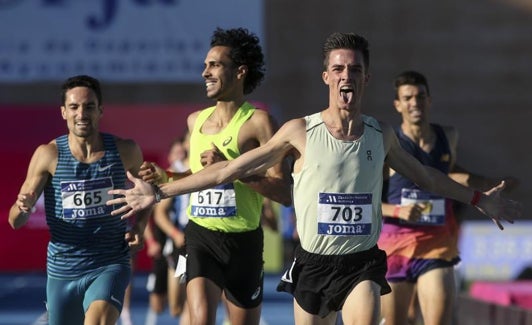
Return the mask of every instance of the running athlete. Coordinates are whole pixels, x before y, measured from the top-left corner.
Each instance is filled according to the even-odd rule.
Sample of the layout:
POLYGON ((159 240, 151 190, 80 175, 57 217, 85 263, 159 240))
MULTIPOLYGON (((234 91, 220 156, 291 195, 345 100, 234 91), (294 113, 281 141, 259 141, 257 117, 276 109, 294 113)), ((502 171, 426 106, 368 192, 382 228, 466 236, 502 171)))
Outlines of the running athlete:
MULTIPOLYGON (((260 224, 263 195, 285 204, 291 204, 291 197, 288 174, 278 163, 261 175, 238 180, 191 194, 188 209, 189 222, 185 230, 187 295, 190 319, 193 324, 214 324, 221 295, 227 302, 229 321, 234 325, 259 324, 263 293, 263 233, 260 224)), ((170 173, 170 178, 177 178, 197 172, 217 161, 229 161, 267 142, 275 132, 276 126, 271 115, 248 102, 245 97, 259 85, 264 76, 264 64, 262 50, 257 36, 242 28, 224 30, 218 28, 213 33, 202 76, 205 80, 207 97, 216 101, 216 105, 193 113, 187 119, 190 136, 189 171, 184 173, 170 173)), ((156 182, 167 182, 167 174, 153 163, 145 163, 141 172, 145 179, 156 182)))
POLYGON ((294 297, 295 324, 334 324, 340 310, 344 324, 378 324, 380 319, 380 295, 391 292, 386 280, 386 254, 376 246, 381 227, 382 170, 384 162, 428 191, 476 206, 502 228, 502 221, 509 221, 521 215, 519 203, 499 197, 503 183, 483 194, 453 181, 443 173, 423 165, 401 148, 391 126, 362 113, 362 96, 369 77, 369 52, 367 39, 352 33, 333 33, 325 42, 322 78, 329 90, 329 106, 320 112, 286 122, 266 144, 248 152, 233 160, 217 163, 193 175, 156 187, 138 178, 129 177, 135 184, 132 189, 114 190, 109 193, 125 196, 111 200, 109 204, 127 204, 113 213, 133 214, 138 209, 153 205, 158 199, 211 187, 262 172, 288 155, 293 156, 294 203, 301 246, 296 252, 293 264, 282 278, 277 290, 290 292, 294 297))
MULTIPOLYGON (((458 253, 458 225, 454 213, 452 200, 421 190, 410 180, 391 169, 385 168, 385 175, 389 175, 387 190, 383 197, 383 229, 378 242, 379 247, 386 251, 388 264, 387 279, 392 289, 392 293, 382 297, 382 313, 386 325, 404 324, 408 322, 408 306, 416 290, 423 320, 427 324, 451 324, 456 291, 454 273, 454 267, 460 260, 458 253)), ((401 146, 424 165, 437 169, 464 185, 480 189, 486 189, 497 184, 495 180, 472 174, 455 164, 458 141, 458 131, 453 127, 430 123, 431 95, 426 77, 415 71, 405 71, 395 78, 395 108, 402 118, 402 124, 394 129, 401 146)), ((513 179, 508 179, 506 183, 513 183, 513 179)))
POLYGON ((116 207, 108 206, 104 203, 112 198, 107 191, 117 188, 124 188, 127 180, 126 171, 136 175, 143 160, 141 150, 135 142, 99 132, 99 122, 103 113, 102 96, 99 81, 91 77, 82 75, 69 78, 62 86, 62 99, 61 114, 68 127, 68 133, 38 147, 31 158, 26 178, 9 213, 9 223, 15 229, 21 228, 28 220, 37 199, 44 191, 46 218, 51 235, 47 253, 47 305, 49 325, 92 324, 115 324, 122 309, 125 291, 131 278, 130 249, 142 247, 142 236, 151 208, 139 210, 131 229, 127 231, 128 221, 109 213, 116 207))

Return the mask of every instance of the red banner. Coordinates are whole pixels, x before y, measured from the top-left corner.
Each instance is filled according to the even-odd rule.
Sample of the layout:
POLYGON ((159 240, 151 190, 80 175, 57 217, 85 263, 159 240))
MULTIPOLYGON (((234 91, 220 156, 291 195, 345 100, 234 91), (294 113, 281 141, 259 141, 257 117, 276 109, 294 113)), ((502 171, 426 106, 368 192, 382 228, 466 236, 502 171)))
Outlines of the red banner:
MULTIPOLYGON (((49 142, 56 137, 67 132, 65 121, 61 117, 59 107, 41 106, 0 106, 4 122, 0 132, 0 168, 3 172, 0 190, 0 212, 4 219, 0 224, 0 237, 3 243, 0 247, 0 271, 45 270, 46 258, 46 248, 49 237, 44 215, 43 203, 36 204, 36 211, 32 214, 28 223, 22 228, 16 231, 11 228, 7 221, 9 209, 14 202, 26 175, 27 168, 32 154, 38 145, 49 142)), ((174 138, 183 134, 186 126, 186 117, 192 112, 203 107, 196 105, 177 104, 179 105, 153 105, 149 106, 121 105, 106 105, 100 125, 101 131, 111 133, 123 138, 135 139, 143 151, 145 160, 154 161, 166 167, 166 155, 171 142, 174 138)), ((143 252, 138 256, 137 269, 146 270, 150 268, 150 261, 143 252)))

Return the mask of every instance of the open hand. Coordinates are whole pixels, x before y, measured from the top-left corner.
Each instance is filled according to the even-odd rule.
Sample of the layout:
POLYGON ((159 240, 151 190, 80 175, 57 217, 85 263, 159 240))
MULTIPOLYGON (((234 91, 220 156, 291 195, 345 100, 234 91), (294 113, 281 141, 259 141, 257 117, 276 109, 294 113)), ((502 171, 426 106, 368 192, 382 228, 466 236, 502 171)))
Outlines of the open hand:
POLYGON ((106 202, 107 205, 114 205, 121 206, 110 213, 113 215, 125 214, 120 218, 124 219, 128 218, 145 209, 155 204, 155 193, 152 185, 140 179, 135 177, 128 171, 127 174, 128 179, 132 182, 134 186, 128 190, 122 189, 116 189, 108 191, 109 194, 122 196, 120 197, 116 197, 106 202))
POLYGON ((501 222, 504 221, 513 224, 514 220, 520 218, 522 215, 522 204, 516 201, 507 199, 501 197, 501 193, 505 187, 505 181, 502 181, 500 184, 485 192, 477 205, 478 209, 492 219, 495 224, 503 231, 504 228, 501 222))

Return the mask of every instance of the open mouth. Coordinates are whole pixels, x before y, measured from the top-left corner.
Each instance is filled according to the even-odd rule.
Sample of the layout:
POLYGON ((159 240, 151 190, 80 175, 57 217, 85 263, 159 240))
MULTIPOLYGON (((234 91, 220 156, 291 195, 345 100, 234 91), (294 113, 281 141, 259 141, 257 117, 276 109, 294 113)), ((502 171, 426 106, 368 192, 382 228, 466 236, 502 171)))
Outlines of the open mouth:
POLYGON ((340 94, 342 98, 342 99, 346 104, 351 103, 353 96, 354 91, 353 88, 346 86, 340 88, 340 94))
POLYGON ((213 81, 209 81, 205 83, 207 89, 212 88, 215 84, 215 82, 213 81))

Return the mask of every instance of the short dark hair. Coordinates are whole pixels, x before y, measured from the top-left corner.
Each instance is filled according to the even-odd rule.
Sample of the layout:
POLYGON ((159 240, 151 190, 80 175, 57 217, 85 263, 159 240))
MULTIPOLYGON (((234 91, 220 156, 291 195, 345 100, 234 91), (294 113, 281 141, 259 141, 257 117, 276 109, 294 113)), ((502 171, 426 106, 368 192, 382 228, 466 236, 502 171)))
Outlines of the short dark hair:
POLYGON ((325 42, 323 48, 323 57, 324 71, 326 71, 328 67, 330 52, 337 49, 345 49, 358 50, 362 52, 363 57, 364 61, 364 65, 366 72, 369 70, 369 42, 364 37, 354 33, 345 33, 335 32, 328 37, 325 42))
POLYGON ((398 91, 401 86, 406 85, 412 85, 421 86, 419 85, 425 86, 428 96, 430 96, 430 91, 428 83, 426 77, 422 74, 417 71, 409 70, 401 73, 395 77, 394 81, 395 95, 395 99, 398 99, 398 91))
POLYGON ((249 94, 261 83, 264 78, 265 73, 264 62, 264 58, 258 37, 244 28, 227 29, 225 30, 218 27, 213 33, 210 44, 211 48, 215 46, 226 46, 230 48, 230 58, 236 66, 247 65, 248 71, 244 83, 244 94, 249 94))
POLYGON ((61 100, 62 100, 61 104, 64 105, 66 100, 66 93, 71 89, 78 87, 85 87, 91 89, 95 94, 98 100, 98 104, 102 105, 103 101, 102 100, 102 94, 101 90, 100 83, 97 79, 87 75, 78 75, 69 78, 64 82, 61 88, 61 100))

